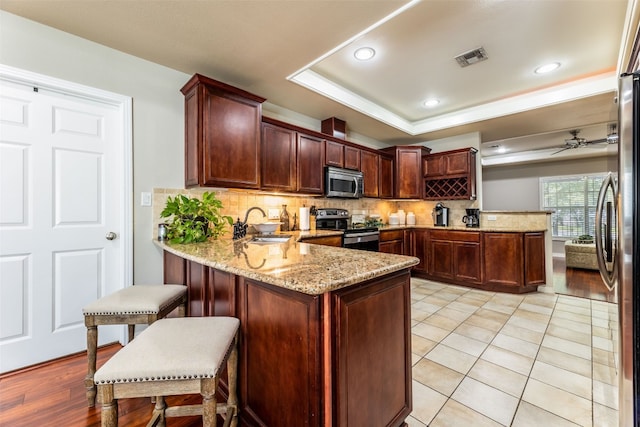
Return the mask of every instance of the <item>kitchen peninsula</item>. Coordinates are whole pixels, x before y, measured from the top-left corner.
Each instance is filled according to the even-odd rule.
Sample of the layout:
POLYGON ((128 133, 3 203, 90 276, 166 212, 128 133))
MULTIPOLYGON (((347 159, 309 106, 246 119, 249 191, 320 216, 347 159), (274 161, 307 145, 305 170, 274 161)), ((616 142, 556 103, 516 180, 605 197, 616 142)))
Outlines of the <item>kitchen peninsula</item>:
POLYGON ((188 245, 157 244, 164 252, 164 283, 184 283, 189 289, 189 316, 231 315, 241 320, 239 376, 240 425, 333 426, 362 425, 401 426, 411 411, 410 269, 419 262, 416 258, 391 254, 375 253, 304 243, 296 236, 283 243, 271 244, 254 244, 250 238, 237 241, 220 240, 188 245))

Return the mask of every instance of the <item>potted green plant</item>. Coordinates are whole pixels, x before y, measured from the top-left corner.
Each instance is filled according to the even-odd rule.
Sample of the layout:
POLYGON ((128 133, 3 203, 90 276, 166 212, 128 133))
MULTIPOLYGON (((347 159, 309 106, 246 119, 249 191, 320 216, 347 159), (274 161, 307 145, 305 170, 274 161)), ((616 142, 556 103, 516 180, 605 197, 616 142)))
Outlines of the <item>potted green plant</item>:
POLYGON ((210 238, 216 239, 225 232, 225 226, 234 223, 231 216, 222 215, 220 211, 223 207, 222 202, 216 198, 215 193, 204 192, 201 199, 180 194, 173 197, 169 196, 164 209, 159 216, 172 219, 167 223, 167 239, 172 243, 190 243, 203 242, 210 238))

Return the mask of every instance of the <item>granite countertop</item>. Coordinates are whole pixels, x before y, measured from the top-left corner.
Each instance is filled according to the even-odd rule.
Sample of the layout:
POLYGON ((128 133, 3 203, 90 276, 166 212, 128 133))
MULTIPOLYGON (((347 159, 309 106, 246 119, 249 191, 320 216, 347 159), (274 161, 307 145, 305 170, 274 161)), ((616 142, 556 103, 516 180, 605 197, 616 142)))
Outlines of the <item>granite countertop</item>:
POLYGON ((406 256, 318 245, 298 241, 302 237, 318 237, 330 235, 340 235, 341 232, 312 231, 308 232, 292 232, 292 238, 286 243, 259 244, 249 243, 250 237, 236 241, 227 238, 194 244, 176 244, 154 241, 161 249, 191 261, 241 276, 310 295, 318 295, 411 267, 419 262, 418 258, 406 256))

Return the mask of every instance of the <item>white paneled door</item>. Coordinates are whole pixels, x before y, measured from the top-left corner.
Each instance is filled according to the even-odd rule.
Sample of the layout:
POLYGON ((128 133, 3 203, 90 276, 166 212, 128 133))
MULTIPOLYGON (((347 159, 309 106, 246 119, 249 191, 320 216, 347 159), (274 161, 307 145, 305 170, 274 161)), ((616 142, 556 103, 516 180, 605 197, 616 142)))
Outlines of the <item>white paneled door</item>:
MULTIPOLYGON (((123 236, 127 220, 125 196, 129 171, 125 171, 126 122, 121 104, 107 102, 98 98, 31 83, 0 78, 0 372, 5 372, 86 349, 86 332, 81 309, 88 302, 125 286, 127 264, 125 255, 129 239, 123 236)), ((120 340, 121 327, 100 329, 100 343, 120 340)))

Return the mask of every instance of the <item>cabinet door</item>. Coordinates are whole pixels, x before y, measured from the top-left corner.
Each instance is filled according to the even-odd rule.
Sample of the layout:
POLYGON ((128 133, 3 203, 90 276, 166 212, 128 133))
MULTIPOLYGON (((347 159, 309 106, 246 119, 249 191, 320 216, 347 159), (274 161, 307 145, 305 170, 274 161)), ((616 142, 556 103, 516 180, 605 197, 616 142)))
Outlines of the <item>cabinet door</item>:
POLYGON ((365 150, 361 150, 361 170, 363 173, 364 190, 363 195, 366 197, 378 197, 379 193, 379 155, 365 150))
POLYGON ((460 152, 452 153, 446 156, 444 156, 445 172, 446 175, 465 175, 469 173, 469 151, 460 152))
POLYGON ((395 174, 396 178, 395 187, 396 191, 395 196, 399 198, 422 198, 422 154, 421 147, 414 148, 399 148, 396 152, 396 167, 395 174))
POLYGON ((331 141, 325 141, 325 165, 328 166, 340 167, 341 168, 345 167, 345 148, 343 144, 337 142, 331 141))
POLYGON ((233 95, 229 95, 207 87, 203 105, 204 111, 204 120, 198 125, 202 127, 203 136, 202 167, 201 185, 237 188, 259 188, 260 139, 261 105, 233 95))
POLYGON ((503 287, 520 287, 523 282, 523 267, 524 263, 523 254, 523 246, 522 233, 509 233, 485 232, 483 237, 484 257, 484 264, 485 284, 503 287))
POLYGON ((265 99, 201 75, 195 74, 181 90, 185 98, 185 186, 212 186, 232 188, 245 188, 258 189, 260 184, 260 142, 261 104, 265 99))
POLYGON ((525 270, 525 286, 538 285, 546 284, 545 257, 545 241, 543 232, 537 232, 533 233, 524 233, 524 248, 525 270))
POLYGON ((439 240, 431 238, 428 246, 430 257, 428 265, 428 272, 430 276, 446 279, 454 279, 453 264, 454 255, 453 246, 453 242, 449 240, 439 240))
POLYGON ((344 167, 348 169, 356 170, 360 170, 361 166, 360 149, 349 146, 344 146, 344 167))
POLYGON ((426 274, 428 270, 427 268, 428 264, 428 252, 427 248, 428 242, 428 230, 413 229, 412 232, 412 241, 411 248, 412 246, 412 251, 411 255, 418 258, 420 260, 419 264, 418 264, 413 267, 413 271, 419 273, 426 274))
POLYGON ((424 157, 423 160, 423 176, 427 178, 442 177, 445 173, 444 159, 442 155, 438 154, 432 154, 424 157))
POLYGON ((291 130, 269 124, 263 123, 262 128, 262 180, 261 189, 271 190, 295 191, 296 179, 296 132, 291 130))
POLYGON ((394 183, 393 174, 393 159, 384 156, 380 156, 379 171, 379 198, 393 198, 393 181, 394 183))
POLYGON ((480 243, 472 242, 453 242, 453 275, 455 280, 478 284, 482 282, 481 269, 481 250, 480 243))
POLYGON ((325 155, 324 154, 324 140, 306 135, 302 134, 298 134, 297 149, 297 191, 305 193, 322 194, 324 191, 324 172, 323 167, 325 155))

